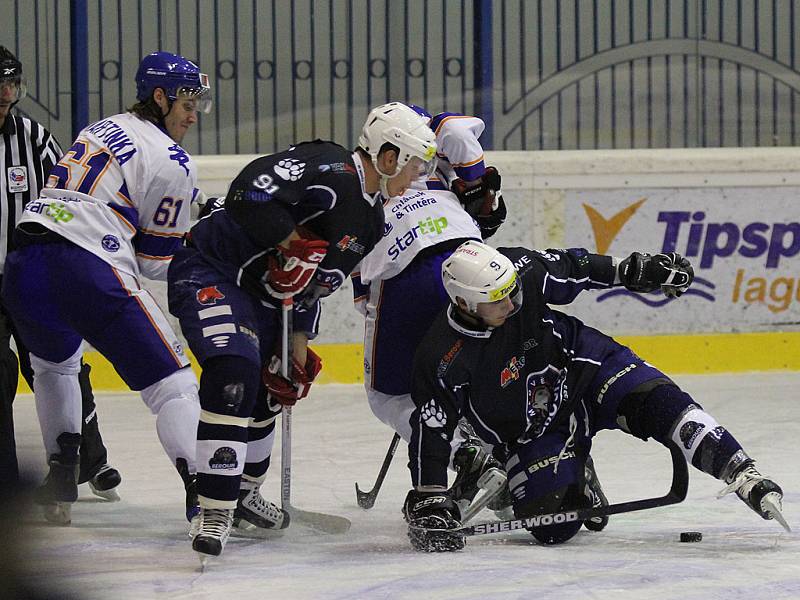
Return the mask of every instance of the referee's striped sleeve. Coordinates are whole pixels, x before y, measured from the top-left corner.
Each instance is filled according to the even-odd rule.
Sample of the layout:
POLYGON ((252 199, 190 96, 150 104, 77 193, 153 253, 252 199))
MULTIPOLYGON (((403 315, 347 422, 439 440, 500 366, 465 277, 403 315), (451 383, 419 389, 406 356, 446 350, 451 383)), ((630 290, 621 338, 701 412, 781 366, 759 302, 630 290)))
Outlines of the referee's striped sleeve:
POLYGON ((44 133, 44 140, 41 146, 40 153, 45 184, 54 165, 59 161, 63 154, 62 150, 55 137, 47 130, 43 127, 40 127, 44 133))

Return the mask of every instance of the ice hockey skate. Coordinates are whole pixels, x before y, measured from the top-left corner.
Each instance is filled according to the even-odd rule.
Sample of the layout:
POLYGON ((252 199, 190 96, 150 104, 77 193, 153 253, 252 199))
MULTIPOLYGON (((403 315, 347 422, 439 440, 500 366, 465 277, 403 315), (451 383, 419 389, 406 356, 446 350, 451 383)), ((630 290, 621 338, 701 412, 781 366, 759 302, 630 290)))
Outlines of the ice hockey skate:
MULTIPOLYGON (((603 491, 595 470, 592 458, 588 456, 585 466, 585 478, 586 482, 585 495, 592 501, 592 508, 598 508, 609 505, 608 501, 603 491)), ((602 517, 595 517, 584 521, 584 525, 588 530, 598 532, 603 530, 607 526, 609 519, 607 515, 602 517)))
POLYGON ((49 522, 60 525, 69 525, 71 521, 71 507, 78 497, 77 483, 79 464, 78 450, 80 445, 80 434, 74 433, 63 433, 56 438, 62 452, 50 455, 49 460, 49 471, 41 487, 36 490, 34 498, 36 503, 43 506, 45 519, 49 522))
POLYGON ((110 502, 115 502, 121 500, 116 488, 121 484, 121 476, 118 470, 108 464, 103 464, 93 476, 88 481, 89 486, 93 494, 110 502))
POLYGON ((468 522, 482 507, 487 506, 502 518, 507 514, 512 502, 508 488, 506 475, 499 462, 486 452, 477 440, 469 439, 458 448, 453 459, 453 464, 457 474, 450 491, 455 502, 459 507, 462 517, 462 522, 468 522))
POLYGON ((782 503, 783 493, 781 488, 775 483, 763 475, 756 469, 752 460, 748 460, 724 480, 729 484, 717 494, 718 499, 734 491, 740 499, 765 520, 774 519, 783 526, 786 531, 792 531, 782 513, 782 503))
POLYGON ((290 515, 273 503, 266 500, 260 493, 260 482, 247 481, 242 479, 237 506, 235 510, 233 524, 236 534, 251 536, 262 536, 275 531, 287 528, 290 523, 290 515))
POLYGON ((198 519, 198 530, 192 541, 192 547, 199 555, 202 564, 205 565, 208 558, 221 555, 231 531, 233 520, 234 509, 214 509, 201 507, 198 519))

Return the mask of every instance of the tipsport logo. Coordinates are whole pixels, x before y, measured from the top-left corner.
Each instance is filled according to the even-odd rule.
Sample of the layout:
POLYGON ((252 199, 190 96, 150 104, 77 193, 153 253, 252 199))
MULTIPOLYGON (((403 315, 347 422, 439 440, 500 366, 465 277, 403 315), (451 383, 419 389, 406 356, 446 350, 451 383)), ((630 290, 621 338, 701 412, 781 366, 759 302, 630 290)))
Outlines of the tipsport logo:
MULTIPOLYGON (((664 232, 660 252, 677 252, 690 259, 695 267, 695 277, 692 287, 683 295, 696 297, 711 302, 716 302, 716 284, 698 275, 700 271, 711 269, 717 261, 732 257, 740 257, 757 261, 758 277, 747 277, 745 268, 737 269, 730 301, 735 304, 742 301, 746 304, 763 301, 772 313, 786 310, 795 297, 800 302, 800 278, 782 277, 766 278, 764 274, 779 268, 783 260, 794 257, 800 253, 800 222, 753 222, 745 224, 711 221, 704 211, 677 211, 659 211, 656 222, 663 224, 664 232)), ((642 198, 607 219, 590 205, 582 204, 594 233, 598 253, 604 254, 623 227, 647 199, 642 198)), ((648 294, 637 294, 618 288, 598 296, 598 303, 614 296, 627 295, 653 308, 672 302, 675 298, 666 298, 658 291, 648 294)))
MULTIPOLYGON (((604 216, 596 209, 584 203, 583 206, 592 227, 598 254, 607 254, 609 248, 614 240, 625 225, 645 202, 647 198, 640 199, 608 218, 604 216)), ((616 288, 597 296, 597 303, 602 302, 615 297, 624 296, 634 299, 648 306, 655 308, 663 306, 675 300, 677 298, 667 297, 659 290, 646 294, 632 292, 624 288, 616 288)), ((696 269, 693 284, 683 295, 698 297, 711 302, 716 301, 713 292, 715 284, 706 279, 699 277, 696 269)), ((659 213, 660 222, 663 213, 659 213)), ((691 255, 684 254, 688 259, 691 255)), ((678 251, 674 249, 669 251, 678 251)))
POLYGON ((418 221, 417 224, 407 231, 404 235, 395 237, 395 243, 390 246, 387 251, 392 261, 396 260, 400 255, 414 244, 421 236, 430 235, 440 235, 448 226, 447 218, 443 217, 429 217, 424 220, 418 221))

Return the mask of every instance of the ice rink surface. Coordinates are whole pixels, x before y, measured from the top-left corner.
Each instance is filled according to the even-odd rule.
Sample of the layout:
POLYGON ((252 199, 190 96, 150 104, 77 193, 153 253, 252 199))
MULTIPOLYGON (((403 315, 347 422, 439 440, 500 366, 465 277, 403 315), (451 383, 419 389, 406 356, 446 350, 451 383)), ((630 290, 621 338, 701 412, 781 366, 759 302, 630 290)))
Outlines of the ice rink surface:
MULTIPOLYGON (((374 508, 365 512, 356 505, 354 482, 371 489, 392 434, 371 415, 361 386, 319 386, 294 409, 292 501, 299 508, 342 515, 352 520, 352 529, 345 535, 325 535, 298 524, 267 540, 231 538, 222 557, 201 571, 187 536, 181 480, 163 455, 155 433, 154 419, 136 395, 104 395, 98 399, 101 430, 109 447, 110 461, 122 471, 121 503, 98 502, 84 485, 70 527, 48 526, 34 516, 25 517, 20 557, 3 557, 24 569, 26 581, 57 591, 62 597, 112 600, 161 598, 180 599, 410 598, 643 599, 800 599, 800 539, 797 533, 786 533, 774 522, 763 521, 732 494, 718 501, 714 496, 724 485, 691 468, 688 499, 680 505, 614 516, 603 533, 581 532, 564 546, 541 547, 525 532, 476 537, 459 553, 422 554, 410 548, 400 508, 409 485, 405 448, 401 445, 374 508), (680 531, 702 531, 701 543, 679 543, 680 531)), ((800 373, 677 377, 677 381, 740 440, 764 474, 770 475, 785 489, 784 512, 790 524, 800 532, 800 459, 800 373)), ((671 470, 668 451, 651 440, 648 444, 619 432, 603 432, 595 438, 593 454, 598 474, 611 503, 664 494, 670 486, 671 470)), ((36 474, 44 473, 44 456, 31 397, 21 396, 14 405, 21 465, 36 474)), ((278 438, 265 491, 270 500, 279 500, 278 438)), ((485 511, 475 521, 494 517, 485 511)))

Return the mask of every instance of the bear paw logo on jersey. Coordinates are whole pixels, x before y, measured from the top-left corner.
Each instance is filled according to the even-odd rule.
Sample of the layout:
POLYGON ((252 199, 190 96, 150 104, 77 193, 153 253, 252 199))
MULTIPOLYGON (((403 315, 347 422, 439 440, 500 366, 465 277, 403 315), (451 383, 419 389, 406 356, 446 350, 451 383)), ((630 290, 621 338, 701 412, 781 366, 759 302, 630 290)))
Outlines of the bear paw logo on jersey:
POLYGON ((518 359, 516 356, 511 358, 507 366, 501 371, 500 378, 500 384, 503 389, 511 382, 519 379, 520 374, 520 370, 525 364, 525 357, 518 359))
POLYGON ((281 178, 287 181, 298 181, 303 175, 305 164, 295 159, 283 159, 273 168, 274 172, 281 178))
POLYGON ((210 286, 197 290, 196 295, 197 302, 203 305, 215 305, 217 301, 225 298, 225 296, 222 292, 218 290, 217 286, 210 286))
POLYGON ((446 416, 442 408, 438 406, 432 398, 421 408, 421 417, 426 426, 430 428, 443 428, 447 422, 446 416))
POLYGON ((238 465, 237 455, 234 449, 230 447, 221 447, 215 450, 213 457, 208 461, 209 467, 213 470, 225 470, 236 469, 238 465))
POLYGON ((108 234, 103 237, 101 241, 101 247, 108 252, 117 252, 121 246, 118 238, 114 235, 108 234))

